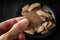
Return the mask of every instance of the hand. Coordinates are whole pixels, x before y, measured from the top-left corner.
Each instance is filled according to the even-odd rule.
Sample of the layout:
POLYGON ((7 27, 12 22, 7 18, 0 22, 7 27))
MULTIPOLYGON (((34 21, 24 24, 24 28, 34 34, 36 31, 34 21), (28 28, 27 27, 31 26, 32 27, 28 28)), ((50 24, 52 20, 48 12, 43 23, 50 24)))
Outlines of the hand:
POLYGON ((29 22, 26 18, 22 17, 16 17, 18 18, 13 18, 5 21, 1 23, 0 24, 0 40, 17 40, 17 38, 20 38, 18 40, 25 40, 24 34, 22 33, 26 28, 28 26, 29 22))

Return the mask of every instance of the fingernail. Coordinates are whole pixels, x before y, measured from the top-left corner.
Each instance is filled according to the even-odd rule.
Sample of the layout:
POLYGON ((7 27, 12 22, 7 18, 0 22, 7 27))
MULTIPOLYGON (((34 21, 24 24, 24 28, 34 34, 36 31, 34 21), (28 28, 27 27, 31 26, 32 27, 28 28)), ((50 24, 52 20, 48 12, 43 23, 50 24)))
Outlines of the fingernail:
POLYGON ((16 18, 15 18, 17 22, 23 19, 25 17, 18 17, 16 18))
POLYGON ((22 33, 18 36, 20 37, 24 37, 24 33, 22 33))
POLYGON ((24 27, 22 26, 27 26, 29 23, 28 19, 25 18, 19 21, 20 25, 20 26, 24 27))
POLYGON ((22 32, 19 36, 19 40, 25 40, 25 36, 22 32))

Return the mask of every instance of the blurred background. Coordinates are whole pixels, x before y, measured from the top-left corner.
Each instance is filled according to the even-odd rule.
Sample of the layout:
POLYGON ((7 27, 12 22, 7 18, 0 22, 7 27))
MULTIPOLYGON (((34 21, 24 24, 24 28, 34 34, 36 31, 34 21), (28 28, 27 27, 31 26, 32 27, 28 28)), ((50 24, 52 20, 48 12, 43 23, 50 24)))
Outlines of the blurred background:
POLYGON ((0 22, 4 21, 11 18, 21 16, 21 10, 23 6, 27 4, 31 4, 37 2, 41 3, 41 4, 49 6, 55 13, 56 17, 56 22, 57 20, 56 26, 57 24, 56 28, 51 35, 45 38, 41 39, 33 39, 26 37, 26 40, 60 40, 60 24, 59 26, 60 22, 60 4, 59 0, 0 0, 0 22))

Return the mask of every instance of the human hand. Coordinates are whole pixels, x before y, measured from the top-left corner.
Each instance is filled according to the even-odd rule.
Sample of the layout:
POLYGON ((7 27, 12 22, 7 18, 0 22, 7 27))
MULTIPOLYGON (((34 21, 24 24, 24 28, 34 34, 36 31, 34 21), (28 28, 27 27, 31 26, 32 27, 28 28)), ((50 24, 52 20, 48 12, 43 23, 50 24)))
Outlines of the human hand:
POLYGON ((25 38, 23 32, 22 34, 23 30, 25 30, 29 23, 29 22, 26 18, 22 17, 16 17, 18 18, 13 18, 5 21, 1 23, 0 24, 0 40, 17 40, 17 38, 20 38, 18 40, 25 40, 25 38))

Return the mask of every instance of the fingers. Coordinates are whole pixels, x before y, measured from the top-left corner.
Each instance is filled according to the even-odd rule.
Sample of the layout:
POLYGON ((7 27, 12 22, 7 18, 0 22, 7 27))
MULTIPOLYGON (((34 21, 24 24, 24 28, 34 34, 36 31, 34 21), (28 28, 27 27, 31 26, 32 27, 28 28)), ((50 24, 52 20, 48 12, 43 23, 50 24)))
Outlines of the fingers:
POLYGON ((28 26, 29 22, 26 18, 25 18, 21 20, 17 23, 15 24, 14 25, 8 32, 10 35, 18 35, 19 34, 28 26))
POLYGON ((12 26, 14 24, 20 20, 24 18, 22 17, 16 17, 18 18, 13 18, 5 21, 1 23, 0 24, 0 31, 5 32, 9 30, 12 26))
POLYGON ((25 40, 25 36, 22 32, 19 36, 19 40, 25 40))
POLYGON ((6 40, 9 39, 7 40, 12 39, 16 39, 16 35, 18 37, 19 34, 28 26, 29 22, 26 18, 23 19, 14 24, 12 28, 7 32, 4 34, 0 36, 0 40, 6 40))

